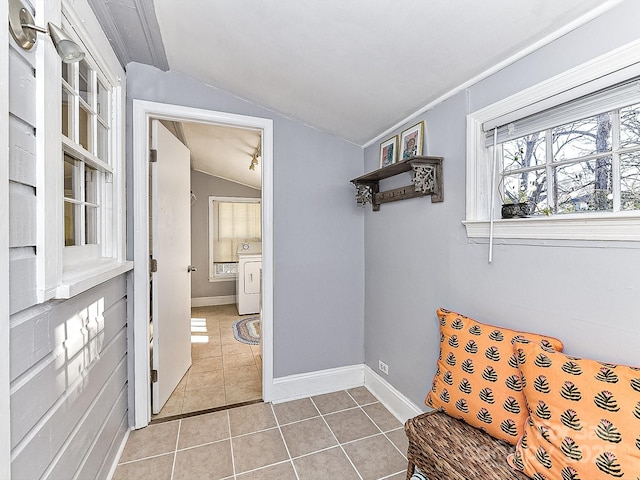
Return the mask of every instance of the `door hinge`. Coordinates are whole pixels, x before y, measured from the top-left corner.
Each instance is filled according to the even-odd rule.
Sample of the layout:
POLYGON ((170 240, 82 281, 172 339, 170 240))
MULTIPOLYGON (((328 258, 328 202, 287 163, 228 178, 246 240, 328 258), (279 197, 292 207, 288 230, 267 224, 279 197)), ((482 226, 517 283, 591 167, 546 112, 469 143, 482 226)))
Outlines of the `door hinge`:
POLYGON ((157 150, 155 149, 150 149, 149 154, 149 161, 152 163, 157 162, 157 150))
POLYGON ((157 260, 152 258, 150 261, 150 269, 151 273, 153 273, 157 272, 158 265, 157 264, 157 260))
POLYGON ((158 379, 158 371, 154 369, 152 369, 151 372, 151 383, 157 383, 158 379))

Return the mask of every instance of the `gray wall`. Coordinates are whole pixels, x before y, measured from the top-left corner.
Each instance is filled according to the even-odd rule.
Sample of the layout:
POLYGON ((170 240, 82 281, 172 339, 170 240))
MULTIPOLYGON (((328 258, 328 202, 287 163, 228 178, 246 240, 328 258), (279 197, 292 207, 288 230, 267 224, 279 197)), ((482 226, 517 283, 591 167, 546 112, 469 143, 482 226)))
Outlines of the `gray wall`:
MULTIPOLYGON (((637 20, 640 16, 640 2, 625 2, 612 11, 444 102, 397 131, 426 119, 427 153, 444 157, 444 204, 431 204, 429 199, 420 198, 382 205, 380 212, 365 211, 365 342, 366 364, 377 371, 378 358, 389 363, 389 382, 418 405, 422 405, 434 373, 439 344, 435 311, 440 305, 467 314, 481 321, 555 335, 565 342, 565 351, 571 354, 615 362, 640 365, 640 325, 637 320, 640 309, 640 250, 635 246, 603 242, 569 246, 550 241, 546 246, 496 244, 493 264, 487 262, 488 244, 470 242, 461 223, 465 216, 465 116, 471 112, 637 38, 637 20)), ((378 144, 365 150, 365 172, 378 167, 378 144)))
POLYGON ((192 273, 191 298, 227 296, 235 295, 236 285, 235 280, 220 282, 209 282, 208 277, 209 247, 208 231, 209 223, 208 196, 260 198, 261 191, 253 188, 201 172, 191 170, 191 191, 197 196, 197 201, 191 206, 191 251, 192 265, 197 266, 197 271, 192 273))
MULTIPOLYGON (((363 217, 354 200, 354 191, 348 180, 363 173, 363 151, 359 147, 242 100, 235 96, 174 72, 164 72, 148 66, 132 63, 127 66, 128 124, 127 152, 131 159, 131 113, 132 98, 273 119, 274 125, 274 274, 274 376, 278 377, 362 363, 364 359, 364 312, 364 260, 362 247, 363 217)), ((132 165, 129 161, 128 180, 132 179, 132 165)), ((134 194, 129 188, 129 206, 134 194)))

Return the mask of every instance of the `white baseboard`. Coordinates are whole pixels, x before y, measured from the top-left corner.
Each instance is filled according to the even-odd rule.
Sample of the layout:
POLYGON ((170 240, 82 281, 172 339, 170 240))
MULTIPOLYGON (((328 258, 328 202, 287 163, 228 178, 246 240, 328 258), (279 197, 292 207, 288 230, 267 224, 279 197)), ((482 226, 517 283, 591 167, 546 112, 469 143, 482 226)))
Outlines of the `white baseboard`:
POLYGON ((126 444, 128 440, 131 430, 130 428, 127 428, 123 439, 122 440, 117 452, 114 458, 113 463, 107 475, 107 480, 111 480, 113 477, 117 468, 120 459, 124 450, 126 444))
POLYGON ((222 305, 232 304, 236 303, 236 295, 230 295, 226 296, 199 297, 191 298, 191 307, 196 307, 222 305))
POLYGON ((268 401, 279 403, 353 388, 365 385, 395 417, 403 423, 408 419, 426 411, 426 407, 422 409, 397 390, 365 364, 349 366, 277 378, 273 380, 268 401))
POLYGON ((270 397, 269 401, 276 403, 308 397, 353 388, 364 385, 364 379, 363 364, 351 366, 331 369, 301 374, 292 375, 284 377, 274 378, 270 393, 270 397))
POLYGON ((364 364, 364 384, 397 419, 403 423, 408 419, 426 411, 421 409, 381 377, 372 369, 368 366, 364 364))

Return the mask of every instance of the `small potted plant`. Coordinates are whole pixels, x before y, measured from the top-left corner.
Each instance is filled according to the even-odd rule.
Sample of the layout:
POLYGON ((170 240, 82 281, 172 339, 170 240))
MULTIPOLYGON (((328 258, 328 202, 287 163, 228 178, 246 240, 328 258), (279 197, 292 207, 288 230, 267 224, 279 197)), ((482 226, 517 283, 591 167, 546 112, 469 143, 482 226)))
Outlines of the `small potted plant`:
POLYGON ((523 218, 530 215, 532 210, 531 205, 525 192, 519 192, 518 201, 514 202, 511 198, 503 199, 503 202, 501 210, 502 219, 517 218, 523 218))
MULTIPOLYGON (((499 192, 502 202, 501 214, 503 219, 518 218, 523 218, 529 216, 532 211, 532 205, 529 199, 525 186, 520 186, 517 194, 513 193, 507 193, 499 186, 499 192)), ((503 176, 500 182, 502 184, 504 180, 503 176)))

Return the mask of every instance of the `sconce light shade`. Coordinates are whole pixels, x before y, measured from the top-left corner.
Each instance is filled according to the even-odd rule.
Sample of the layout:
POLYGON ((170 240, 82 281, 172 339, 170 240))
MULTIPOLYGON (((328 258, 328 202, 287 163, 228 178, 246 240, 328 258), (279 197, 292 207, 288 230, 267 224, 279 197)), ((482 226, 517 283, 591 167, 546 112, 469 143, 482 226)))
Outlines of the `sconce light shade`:
POLYGON ((48 29, 36 26, 33 17, 27 8, 24 7, 20 0, 9 0, 9 29, 13 38, 20 47, 26 50, 30 50, 35 44, 37 40, 37 32, 48 33, 51 37, 55 47, 59 55, 64 63, 71 63, 80 61, 85 55, 80 46, 74 42, 58 27, 52 23, 48 23, 48 29))
POLYGON ((71 63, 78 62, 84 58, 85 54, 79 46, 73 41, 58 27, 52 23, 48 23, 48 31, 52 39, 54 45, 59 55, 64 63, 71 63))

